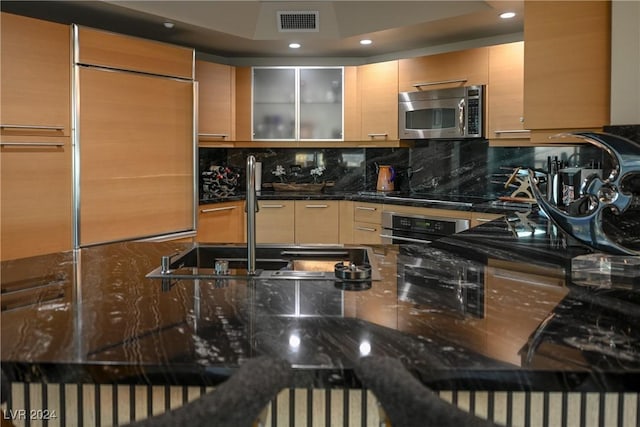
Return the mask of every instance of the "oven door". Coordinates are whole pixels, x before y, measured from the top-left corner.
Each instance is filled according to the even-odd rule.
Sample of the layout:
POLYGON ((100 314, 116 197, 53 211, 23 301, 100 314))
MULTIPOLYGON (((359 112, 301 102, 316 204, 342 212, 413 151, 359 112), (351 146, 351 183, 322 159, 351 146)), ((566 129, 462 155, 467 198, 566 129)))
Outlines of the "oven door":
POLYGON ((401 139, 457 138, 465 137, 465 101, 464 97, 457 97, 453 98, 438 99, 408 102, 399 102, 399 127, 401 139))

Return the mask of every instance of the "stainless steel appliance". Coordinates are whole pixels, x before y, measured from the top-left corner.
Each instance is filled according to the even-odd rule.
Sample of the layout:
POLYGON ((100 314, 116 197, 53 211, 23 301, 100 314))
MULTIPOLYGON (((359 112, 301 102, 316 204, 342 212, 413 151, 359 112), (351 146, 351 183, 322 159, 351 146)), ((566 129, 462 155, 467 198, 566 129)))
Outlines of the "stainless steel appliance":
POLYGON ((469 229, 470 221, 465 219, 459 219, 420 215, 391 212, 383 212, 382 225, 382 243, 389 243, 393 244, 406 243, 429 243, 442 237, 463 231, 469 229))
POLYGON ((404 92, 399 93, 399 139, 443 139, 482 138, 484 134, 484 99, 485 87, 479 85, 454 88, 424 91, 404 92))

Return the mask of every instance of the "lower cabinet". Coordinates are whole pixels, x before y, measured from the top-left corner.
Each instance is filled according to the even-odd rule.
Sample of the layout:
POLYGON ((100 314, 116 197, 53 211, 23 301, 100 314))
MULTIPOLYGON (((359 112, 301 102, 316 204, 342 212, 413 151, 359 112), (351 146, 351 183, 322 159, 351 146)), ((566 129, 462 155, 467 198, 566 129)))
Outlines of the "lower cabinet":
POLYGON ((381 242, 382 205, 375 203, 354 202, 353 225, 353 242, 357 244, 380 244, 381 242))
POLYGON ((259 210, 256 215, 256 243, 295 243, 295 205, 293 200, 262 200, 258 202, 259 210))
POLYGON ((295 201, 295 242, 299 244, 314 243, 318 243, 335 244, 339 243, 339 201, 295 201))
POLYGON ((244 201, 235 201, 205 205, 200 205, 198 216, 197 241, 204 243, 241 243, 245 241, 245 228, 244 201))
POLYGON ((70 141, 68 137, 16 137, 3 137, 0 149, 1 177, 1 213, 0 217, 1 233, 1 259, 5 260, 28 257, 69 250, 73 248, 71 191, 72 187, 71 165, 72 159, 70 141))

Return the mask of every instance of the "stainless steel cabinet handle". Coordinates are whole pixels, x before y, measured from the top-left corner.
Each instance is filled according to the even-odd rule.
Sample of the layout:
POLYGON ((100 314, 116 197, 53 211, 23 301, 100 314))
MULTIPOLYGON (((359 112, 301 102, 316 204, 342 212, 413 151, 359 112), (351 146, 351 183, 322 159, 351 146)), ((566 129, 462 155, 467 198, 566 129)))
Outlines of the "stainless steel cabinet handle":
POLYGON ((476 218, 476 221, 481 222, 488 222, 492 221, 492 219, 476 218))
POLYGON ((215 133, 199 133, 198 136, 201 137, 223 138, 226 138, 230 135, 219 133, 221 134, 215 133))
POLYGON ((387 137, 388 135, 388 133, 368 133, 367 135, 372 138, 379 137, 387 137))
POLYGON ((361 210, 372 211, 376 211, 377 209, 378 208, 368 207, 360 206, 356 206, 355 209, 361 210))
POLYGON ((65 126, 54 126, 32 125, 24 125, 4 124, 0 124, 0 129, 26 129, 45 130, 49 130, 60 131, 64 130, 65 126))
POLYGON ((320 204, 318 205, 305 205, 306 208, 326 208, 329 206, 325 204, 320 204))
POLYGON ((531 131, 527 129, 528 130, 521 129, 523 130, 517 129, 513 129, 515 130, 495 130, 494 132, 495 134, 510 133, 527 133, 531 131))
POLYGON ((271 204, 269 205, 260 205, 261 208, 282 208, 285 206, 281 204, 271 204))
POLYGON ((377 230, 374 228, 362 227, 358 226, 354 228, 357 230, 370 232, 374 232, 377 230))
POLYGON ((63 147, 65 144, 62 142, 0 142, 0 146, 29 147, 63 147))
POLYGON ((429 86, 442 84, 457 83, 465 82, 469 79, 463 79, 446 80, 442 81, 426 82, 416 83, 411 86, 418 88, 422 86, 429 86))
POLYGON ((397 240, 410 242, 421 243, 431 243, 431 241, 425 240, 415 239, 404 237, 395 236, 384 234, 380 234, 380 237, 384 238, 388 238, 393 240, 397 240))
POLYGON ((228 207, 223 207, 215 208, 203 209, 202 208, 201 213, 206 213, 223 211, 236 209, 238 207, 236 206, 230 206, 228 207))

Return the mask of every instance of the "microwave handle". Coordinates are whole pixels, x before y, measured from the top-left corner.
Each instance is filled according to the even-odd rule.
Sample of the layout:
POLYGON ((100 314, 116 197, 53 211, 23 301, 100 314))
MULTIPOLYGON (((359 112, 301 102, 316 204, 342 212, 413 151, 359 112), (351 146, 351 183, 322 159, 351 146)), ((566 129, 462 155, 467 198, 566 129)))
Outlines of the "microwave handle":
POLYGON ((458 105, 458 119, 459 133, 460 135, 464 135, 466 134, 465 129, 465 119, 466 115, 465 112, 466 108, 465 99, 465 98, 461 99, 458 105))

